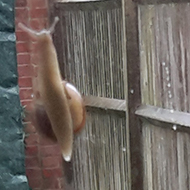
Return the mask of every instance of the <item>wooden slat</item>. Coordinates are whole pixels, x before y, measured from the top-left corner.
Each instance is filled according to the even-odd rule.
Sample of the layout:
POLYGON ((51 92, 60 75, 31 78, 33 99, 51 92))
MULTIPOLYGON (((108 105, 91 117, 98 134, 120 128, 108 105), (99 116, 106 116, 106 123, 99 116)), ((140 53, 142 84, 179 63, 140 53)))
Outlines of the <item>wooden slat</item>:
POLYGON ((113 9, 121 7, 121 1, 115 0, 105 0, 103 1, 68 1, 66 2, 62 1, 58 1, 56 4, 56 8, 58 8, 62 10, 69 11, 76 11, 93 10, 91 11, 98 10, 106 10, 113 9))
POLYGON ((160 4, 164 4, 179 3, 186 3, 190 2, 190 0, 138 0, 134 1, 137 2, 139 4, 145 4, 143 5, 148 4, 154 4, 152 5, 160 4))
MULTIPOLYGON (((92 112, 88 112, 87 120, 85 129, 77 136, 75 136, 73 158, 72 162, 73 166, 72 183, 73 190, 128 190, 127 185, 128 187, 128 175, 126 171, 128 167, 127 162, 128 157, 127 152, 127 143, 126 136, 127 130, 125 126, 125 117, 118 117, 114 112, 110 113, 106 113, 102 110, 97 110, 92 112)), ((66 189, 70 190, 70 188, 66 189)), ((67 175, 67 173, 64 174, 67 175)))
POLYGON ((97 11, 66 11, 58 10, 60 17, 60 23, 62 26, 62 30, 61 34, 57 34, 57 41, 59 42, 57 47, 60 64, 61 72, 65 78, 64 79, 74 84, 80 92, 86 96, 94 96, 120 99, 124 99, 124 81, 122 53, 122 19, 121 20, 122 13, 120 8, 104 11, 95 10, 97 11), (60 48, 61 42, 62 40, 62 48, 60 48))
POLYGON ((130 181, 132 190, 142 189, 143 185, 143 171, 142 148, 142 139, 141 126, 139 121, 135 113, 136 108, 141 105, 140 79, 140 59, 139 50, 138 17, 138 6, 134 1, 130 0, 123 0, 123 14, 125 25, 125 29, 126 35, 123 35, 126 37, 125 41, 127 62, 125 62, 126 66, 127 76, 127 87, 125 87, 127 95, 126 94, 127 102, 127 106, 128 124, 130 135, 130 143, 131 179, 130 181))
MULTIPOLYGON (((60 18, 60 22, 62 31, 57 35, 57 40, 62 42, 62 46, 57 48, 61 50, 57 54, 63 53, 60 57, 61 72, 65 79, 74 84, 77 88, 85 97, 85 104, 87 108, 87 113, 86 126, 82 132, 74 140, 74 148, 72 164, 67 166, 72 172, 65 171, 65 175, 68 180, 65 183, 69 186, 64 189, 89 190, 102 190, 106 189, 113 190, 129 190, 130 182, 130 175, 127 173, 130 172, 129 156, 129 130, 126 126, 126 120, 125 92, 124 82, 123 59, 123 55, 122 44, 123 46, 122 18, 121 1, 114 1, 88 2, 82 2, 56 3, 56 9, 60 18)), ((126 62, 124 62, 126 70, 126 62)))
POLYGON ((126 150, 127 156, 127 163, 128 167, 125 168, 125 170, 127 174, 128 177, 126 182, 127 184, 127 189, 130 190, 132 189, 132 173, 131 168, 132 170, 131 163, 131 157, 130 138, 131 132, 129 122, 129 110, 127 106, 128 104, 128 91, 129 93, 128 86, 128 76, 127 59, 127 42, 126 23, 127 25, 126 18, 126 9, 125 5, 126 1, 124 0, 122 0, 122 37, 123 35, 122 42, 122 57, 123 63, 124 81, 124 95, 126 102, 126 113, 125 111, 126 118, 125 116, 126 124, 126 142, 127 146, 126 150))
POLYGON ((146 118, 148 118, 159 121, 173 124, 178 125, 180 125, 186 127, 190 127, 190 113, 181 112, 167 109, 164 109, 159 107, 147 105, 142 105, 135 111, 136 115, 146 118))
POLYGON ((126 110, 126 102, 125 100, 121 100, 108 98, 100 97, 91 96, 87 96, 84 98, 85 106, 89 107, 93 107, 107 110, 112 110, 125 112, 126 110))
POLYGON ((138 5, 139 13, 139 37, 140 41, 139 46, 140 47, 141 83, 142 105, 148 105, 155 106, 150 109, 142 108, 135 113, 141 115, 142 127, 141 125, 142 135, 143 165, 144 170, 143 175, 144 180, 142 189, 151 190, 157 189, 162 190, 188 190, 190 182, 189 173, 189 158, 188 160, 189 151, 188 146, 190 137, 189 133, 190 129, 189 124, 189 114, 190 110, 189 106, 190 88, 189 83, 190 79, 189 75, 190 41, 189 19, 190 7, 190 3, 175 3, 165 4, 170 1, 164 1, 164 4, 157 4, 154 0, 154 5, 138 5))

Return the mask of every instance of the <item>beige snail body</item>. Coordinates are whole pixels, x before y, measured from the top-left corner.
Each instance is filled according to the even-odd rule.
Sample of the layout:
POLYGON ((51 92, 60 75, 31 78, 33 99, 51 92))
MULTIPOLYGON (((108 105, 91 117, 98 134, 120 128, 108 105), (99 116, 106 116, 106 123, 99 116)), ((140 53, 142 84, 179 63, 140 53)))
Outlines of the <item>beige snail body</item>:
POLYGON ((63 157, 66 161, 70 161, 72 153, 73 139, 73 132, 78 131, 84 126, 85 118, 85 111, 82 98, 81 96, 74 86, 62 80, 59 68, 56 51, 52 39, 51 34, 55 26, 58 21, 58 18, 56 18, 52 26, 49 30, 44 30, 37 32, 19 23, 19 27, 28 34, 31 39, 35 41, 36 45, 36 52, 38 59, 37 58, 38 73, 35 79, 36 83, 33 86, 34 91, 33 112, 32 110, 34 123, 40 134, 42 134, 53 140, 58 142, 61 148, 62 153, 63 157))

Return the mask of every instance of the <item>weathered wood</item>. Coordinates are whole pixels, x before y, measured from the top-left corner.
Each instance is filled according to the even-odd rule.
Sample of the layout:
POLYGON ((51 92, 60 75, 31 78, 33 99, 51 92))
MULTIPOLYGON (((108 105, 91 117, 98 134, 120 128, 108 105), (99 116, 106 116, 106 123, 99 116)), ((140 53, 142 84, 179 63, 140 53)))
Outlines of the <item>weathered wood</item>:
POLYGON ((189 19, 190 13, 190 3, 172 3, 170 4, 139 5, 139 25, 141 78, 142 104, 146 105, 157 106, 155 107, 149 107, 141 110, 137 110, 137 114, 144 116, 149 119, 142 120, 142 141, 143 147, 144 180, 143 185, 145 190, 188 190, 190 184, 189 171, 189 159, 187 155, 190 155, 190 151, 187 147, 190 142, 189 127, 189 114, 190 110, 189 106, 190 96, 190 78, 188 73, 190 69, 189 65, 190 53, 190 23, 189 19))
POLYGON ((119 117, 113 113, 106 114, 100 110, 88 113, 86 128, 80 135, 76 137, 74 142, 73 165, 73 174, 72 185, 75 190, 90 190, 88 189, 106 190, 104 189, 114 190, 118 189, 127 190, 128 185, 127 178, 128 178, 126 170, 127 166, 127 156, 126 152, 127 146, 127 141, 125 137, 126 132, 125 121, 125 117, 119 117))
POLYGON ((125 0, 122 0, 122 37, 123 35, 122 42, 122 57, 123 63, 124 81, 124 92, 126 104, 126 113, 125 111, 126 117, 126 143, 127 163, 128 167, 126 168, 125 169, 127 173, 127 189, 130 190, 132 189, 132 174, 131 169, 132 171, 131 160, 131 153, 130 136, 131 134, 129 122, 129 110, 127 104, 128 106, 128 92, 129 94, 128 85, 128 76, 127 59, 127 41, 126 24, 126 13, 125 0))
POLYGON ((125 100, 121 100, 108 98, 98 97, 91 96, 88 96, 84 97, 84 100, 85 106, 89 107, 93 107, 107 110, 112 110, 125 112, 126 110, 126 102, 125 100))
POLYGON ((57 1, 56 6, 56 8, 58 8, 64 11, 91 11, 89 10, 93 11, 97 10, 101 11, 105 10, 106 11, 110 9, 120 8, 121 6, 121 1, 117 0, 113 0, 93 1, 76 1, 78 0, 72 1, 72 0, 70 1, 57 1))
MULTIPOLYGON (((62 27, 62 25, 66 24, 65 23, 65 21, 66 20, 62 19, 60 24, 57 24, 55 28, 56 33, 55 31, 53 34, 53 39, 58 57, 59 66, 61 70, 64 70, 63 64, 59 64, 63 62, 64 61, 65 63, 65 58, 62 52, 64 51, 64 46, 65 42, 62 40, 60 40, 60 33, 65 33, 65 32, 62 27), (62 49, 59 47, 63 47, 62 49)), ((61 18, 61 14, 57 9, 53 9, 55 10, 50 13, 54 15, 53 18, 55 18, 55 16, 59 16, 57 17, 61 18)), ((62 75, 63 80, 65 77, 63 72, 61 73, 62 75)))
POLYGON ((131 182, 130 180, 132 190, 143 189, 143 175, 142 144, 142 140, 141 125, 140 121, 136 115, 135 116, 135 111, 137 107, 141 105, 140 79, 140 57, 139 53, 138 22, 138 6, 134 1, 130 0, 124 0, 122 6, 124 6, 123 9, 124 18, 126 35, 124 36, 126 37, 125 41, 127 62, 123 63, 127 65, 127 80, 128 84, 125 88, 127 95, 127 107, 128 123, 127 127, 129 127, 130 136, 130 140, 131 172, 131 182))
POLYGON ((181 112, 173 110, 165 109, 159 107, 147 105, 142 105, 137 109, 135 113, 139 116, 146 118, 147 118, 162 122, 169 123, 176 125, 179 125, 183 127, 190 127, 190 113, 181 112))
POLYGON ((157 5, 161 4, 165 4, 178 3, 186 3, 190 2, 190 0, 135 0, 135 2, 138 2, 136 3, 146 5, 151 4, 156 5, 157 3, 157 5))
POLYGON ((143 97, 142 100, 143 104, 149 104, 179 111, 190 112, 189 103, 189 97, 188 93, 190 88, 188 84, 190 80, 188 73, 189 67, 188 60, 189 62, 189 50, 190 44, 187 39, 190 38, 190 31, 188 28, 190 25, 189 18, 190 4, 175 4, 173 5, 139 6, 139 13, 140 17, 139 28, 141 41, 140 44, 141 52, 142 88, 143 97))
POLYGON ((96 96, 119 99, 124 99, 124 87, 122 52, 122 20, 121 9, 117 8, 112 10, 102 11, 97 10, 93 11, 62 11, 58 9, 61 15, 60 23, 62 26, 62 31, 57 40, 61 41, 65 44, 61 47, 56 48, 63 51, 58 54, 60 61, 61 70, 66 79, 77 87, 81 93, 87 96, 89 95, 96 96))
POLYGON ((56 37, 60 40, 61 47, 57 47, 59 50, 58 56, 60 59, 61 71, 66 80, 74 84, 85 97, 85 103, 87 107, 87 121, 84 131, 74 140, 74 150, 72 163, 70 167, 73 167, 68 177, 66 172, 65 176, 71 180, 66 181, 68 188, 79 190, 103 190, 107 189, 112 190, 129 190, 130 179, 129 170, 129 131, 126 127, 126 114, 124 82, 123 44, 123 33, 121 3, 120 1, 96 1, 98 2, 74 3, 60 3, 56 4, 55 8, 60 16, 60 23, 62 30, 56 37))

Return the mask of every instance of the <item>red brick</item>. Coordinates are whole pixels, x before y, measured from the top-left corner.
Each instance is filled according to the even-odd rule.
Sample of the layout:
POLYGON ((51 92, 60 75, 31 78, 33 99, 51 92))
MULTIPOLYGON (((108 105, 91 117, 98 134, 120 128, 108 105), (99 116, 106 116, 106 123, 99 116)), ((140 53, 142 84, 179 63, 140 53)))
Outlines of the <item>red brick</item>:
POLYGON ((49 146, 50 145, 55 145, 58 143, 56 142, 55 142, 48 138, 40 136, 39 143, 41 145, 49 146))
POLYGON ((15 22, 16 24, 16 29, 17 31, 21 30, 21 29, 17 27, 18 23, 18 22, 22 22, 23 24, 28 25, 29 16, 29 12, 27 8, 16 8, 15 10, 16 14, 15 12, 16 16, 15 22))
POLYGON ((25 137, 25 144, 28 145, 37 145, 39 140, 39 136, 36 132, 35 134, 30 134, 29 136, 25 137))
POLYGON ((30 22, 30 27, 35 30, 39 30, 46 29, 48 25, 47 23, 47 19, 45 18, 34 18, 36 19, 31 19, 30 22))
MULTIPOLYGON (((44 189, 55 190, 62 190, 60 178, 62 178, 62 158, 59 146, 54 144, 50 146, 45 146, 39 145, 39 137, 34 126, 30 122, 26 122, 27 126, 25 128, 25 132, 27 136, 25 140, 26 146, 25 152, 26 156, 26 172, 28 179, 30 187, 34 190, 40 190, 44 189), (41 164, 43 164, 44 171, 42 173, 41 164), (47 179, 42 179, 43 174, 47 179), (47 167, 51 168, 53 170, 47 170, 47 167), (51 157, 44 158, 49 155, 51 157)), ((31 97, 32 89, 32 79, 33 73, 30 73, 29 65, 27 65, 31 63, 31 52, 34 53, 36 52, 30 49, 33 48, 35 51, 36 49, 35 45, 31 45, 29 37, 22 31, 17 27, 16 28, 17 34, 17 61, 19 66, 18 69, 19 75, 23 77, 19 77, 20 97, 22 105, 27 105, 26 109, 32 110, 32 101, 31 97)), ((46 6, 47 0, 17 0, 16 5, 16 26, 18 22, 23 22, 26 26, 30 26, 36 30, 40 30, 47 27, 48 23, 47 12, 46 6)), ((46 145, 47 141, 46 140, 42 140, 41 143, 46 145)), ((35 64, 39 61, 35 60, 35 64)))
POLYGON ((37 188, 41 189, 42 183, 42 178, 41 177, 37 178, 33 179, 35 178, 32 178, 32 176, 30 177, 29 175, 28 181, 29 185, 32 189, 36 189, 37 188))
POLYGON ((40 146, 39 149, 41 157, 52 156, 61 156, 61 154, 60 147, 58 145, 54 145, 52 146, 40 146))
POLYGON ((21 65, 18 65, 18 71, 19 77, 27 77, 31 76, 32 77, 33 70, 31 69, 33 69, 32 65, 28 64, 24 65, 25 64, 21 65))
POLYGON ((38 167, 37 168, 41 167, 40 166, 40 163, 39 158, 35 156, 36 157, 26 157, 25 160, 26 168, 30 169, 38 167))
POLYGON ((43 8, 47 8, 47 1, 45 0, 28 0, 28 5, 30 9, 43 8))
POLYGON ((44 190, 49 189, 53 190, 51 189, 60 189, 61 187, 61 185, 58 179, 54 177, 46 179, 43 180, 43 184, 42 189, 44 190))
POLYGON ((62 168, 55 168, 53 169, 44 169, 42 170, 43 174, 44 177, 47 178, 58 177, 62 177, 63 175, 63 173, 62 168))
POLYGON ((17 42, 16 44, 16 48, 18 53, 26 53, 30 52, 30 44, 27 42, 17 42))
POLYGON ((18 65, 18 71, 19 77, 25 77, 32 76, 32 66, 28 64, 24 65, 25 64, 21 65, 18 65))
POLYGON ((18 82, 20 88, 25 87, 32 87, 32 78, 30 77, 19 77, 18 82))
POLYGON ((33 91, 31 87, 27 87, 29 88, 20 88, 19 93, 21 101, 22 100, 32 99, 32 97, 33 91))
POLYGON ((15 7, 18 7, 16 8, 21 7, 26 7, 27 5, 27 0, 16 0, 16 4, 15 7))
POLYGON ((30 63, 30 54, 28 53, 18 53, 17 55, 17 59, 18 65, 22 64, 26 64, 30 63))
POLYGON ((37 156, 38 154, 38 146, 34 145, 36 146, 26 146, 25 151, 26 156, 37 156))
POLYGON ((30 177, 34 179, 35 178, 40 178, 42 176, 41 169, 39 168, 31 169, 27 169, 26 167, 26 175, 28 176, 32 176, 30 177))
POLYGON ((31 18, 47 18, 47 8, 36 8, 38 9, 33 9, 29 11, 29 14, 31 18))
POLYGON ((42 166, 45 168, 55 168, 60 166, 62 161, 62 158, 57 156, 58 157, 46 157, 42 158, 42 166))
POLYGON ((29 40, 29 38, 27 34, 26 33, 26 32, 21 31, 17 31, 16 34, 16 38, 17 42, 20 41, 18 42, 23 42, 24 40, 24 42, 29 40))

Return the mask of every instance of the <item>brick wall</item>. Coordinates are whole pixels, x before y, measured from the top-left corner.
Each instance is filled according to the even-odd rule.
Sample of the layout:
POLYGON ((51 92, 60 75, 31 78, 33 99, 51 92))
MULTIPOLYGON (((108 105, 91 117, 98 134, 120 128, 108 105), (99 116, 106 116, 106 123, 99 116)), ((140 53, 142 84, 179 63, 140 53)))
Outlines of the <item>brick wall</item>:
MULTIPOLYGON (((26 147, 25 151, 26 155, 26 172, 28 179, 30 187, 34 190, 55 190, 55 189, 59 190, 63 189, 62 185, 63 180, 62 159, 61 155, 60 150, 57 144, 52 143, 50 140, 40 137, 37 133, 34 127, 29 121, 25 121, 25 131, 26 135, 25 140, 26 147)), ((35 59, 30 50, 31 44, 28 39, 27 35, 21 31, 16 27, 17 45, 17 57, 19 78, 19 82, 21 103, 26 106, 27 109, 30 109, 31 104, 32 86, 32 69, 31 65, 35 59)), ((34 29, 42 29, 48 25, 48 0, 16 0, 16 26, 19 21, 34 29)))

